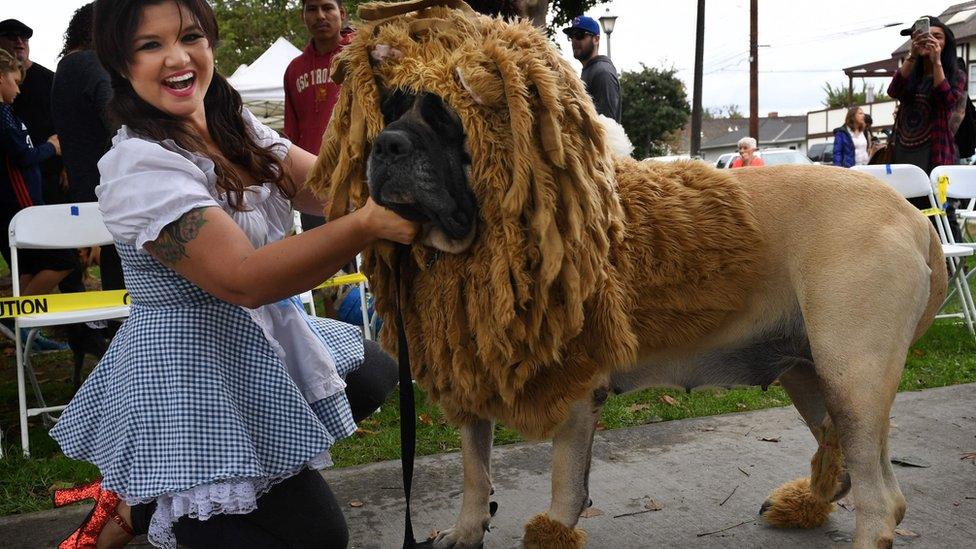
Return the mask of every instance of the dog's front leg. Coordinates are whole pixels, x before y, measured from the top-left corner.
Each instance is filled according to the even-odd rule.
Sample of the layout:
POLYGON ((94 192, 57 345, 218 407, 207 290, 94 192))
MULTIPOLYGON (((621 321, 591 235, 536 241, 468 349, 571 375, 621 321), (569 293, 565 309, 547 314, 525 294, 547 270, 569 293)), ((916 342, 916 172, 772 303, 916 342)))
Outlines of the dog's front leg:
POLYGON ((488 528, 490 519, 489 498, 491 490, 490 457, 493 441, 493 421, 478 420, 460 427, 464 485, 463 490, 461 512, 456 523, 453 527, 439 533, 433 545, 436 549, 450 548, 476 548, 481 546, 485 532, 488 528))
POLYGON ((574 528, 582 511, 589 504, 588 487, 592 445, 596 424, 608 393, 607 388, 597 388, 590 399, 582 400, 573 405, 568 418, 558 429, 553 440, 552 495, 550 507, 547 514, 534 517, 526 526, 523 542, 526 548, 545 547, 582 547, 585 542, 585 532, 574 528))

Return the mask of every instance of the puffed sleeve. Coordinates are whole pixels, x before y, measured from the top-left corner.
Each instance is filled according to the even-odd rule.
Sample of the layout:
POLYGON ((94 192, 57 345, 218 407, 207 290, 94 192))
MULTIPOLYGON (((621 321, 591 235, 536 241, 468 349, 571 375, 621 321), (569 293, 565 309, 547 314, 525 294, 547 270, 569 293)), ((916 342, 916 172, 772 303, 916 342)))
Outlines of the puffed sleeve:
POLYGON ((292 142, 288 139, 280 135, 275 131, 262 123, 247 108, 243 108, 243 117, 256 143, 263 148, 268 148, 270 147, 279 160, 283 160, 292 146, 292 142))
POLYGON ((220 206, 209 191, 207 174, 189 159, 158 144, 133 137, 117 143, 97 164, 102 178, 95 190, 106 226, 116 240, 133 245, 141 251, 146 242, 154 241, 165 227, 190 210, 205 207, 220 206))

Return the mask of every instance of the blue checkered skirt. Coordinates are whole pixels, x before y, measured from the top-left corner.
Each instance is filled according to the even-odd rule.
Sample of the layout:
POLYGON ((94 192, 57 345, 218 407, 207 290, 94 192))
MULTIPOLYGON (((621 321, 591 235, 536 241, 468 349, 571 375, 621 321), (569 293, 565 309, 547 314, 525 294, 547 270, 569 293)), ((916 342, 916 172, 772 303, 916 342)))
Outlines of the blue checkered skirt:
MULTIPOLYGON (((213 297, 130 245, 117 243, 132 301, 131 314, 119 330, 108 351, 70 403, 51 433, 66 456, 95 464, 103 475, 103 488, 119 493, 129 503, 144 502, 207 485, 246 480, 256 491, 253 500, 274 483, 310 465, 322 465, 332 444, 356 430, 344 391, 312 403, 307 402, 262 331, 244 309, 213 297)), ((361 364, 363 355, 360 332, 353 326, 315 317, 312 328, 325 340, 342 378, 361 364)), ((219 501, 216 510, 187 510, 184 514, 199 516, 221 511, 219 501)), ((249 509, 228 507, 222 511, 245 512, 249 509)))

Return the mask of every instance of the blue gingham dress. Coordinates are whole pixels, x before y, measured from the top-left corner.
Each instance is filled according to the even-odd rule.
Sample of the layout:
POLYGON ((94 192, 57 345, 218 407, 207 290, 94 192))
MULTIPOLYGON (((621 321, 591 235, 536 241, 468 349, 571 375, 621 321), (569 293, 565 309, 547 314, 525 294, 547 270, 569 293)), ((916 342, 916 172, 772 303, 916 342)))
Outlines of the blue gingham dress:
MULTIPOLYGON (((257 498, 278 482, 307 468, 330 466, 329 447, 356 429, 345 394, 343 378, 362 363, 363 349, 359 330, 347 324, 307 316, 297 297, 251 310, 215 298, 146 254, 141 245, 156 238, 162 228, 195 207, 221 207, 236 220, 256 247, 284 237, 291 225, 291 205, 273 184, 253 188, 245 195, 249 211, 235 212, 214 185, 213 163, 170 142, 157 143, 134 136, 123 127, 99 165, 103 183, 96 189, 106 224, 115 237, 131 299, 131 311, 105 355, 67 407, 51 434, 67 456, 96 464, 103 476, 103 488, 119 493, 129 505, 154 501, 158 504, 149 527, 149 540, 159 547, 176 547, 171 524, 184 515, 204 519, 219 513, 247 513, 255 509, 257 498)), ((291 144, 245 113, 256 141, 284 156, 291 144)))

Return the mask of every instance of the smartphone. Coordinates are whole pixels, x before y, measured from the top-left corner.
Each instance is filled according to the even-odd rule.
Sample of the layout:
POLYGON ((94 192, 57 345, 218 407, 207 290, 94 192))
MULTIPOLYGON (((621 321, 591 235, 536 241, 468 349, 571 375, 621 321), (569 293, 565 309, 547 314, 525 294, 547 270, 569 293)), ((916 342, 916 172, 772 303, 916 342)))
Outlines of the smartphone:
POLYGON ((930 32, 930 21, 929 17, 922 17, 917 19, 913 26, 915 32, 928 33, 930 32))

